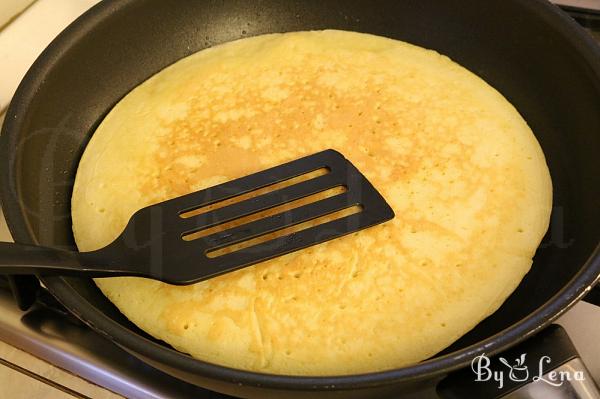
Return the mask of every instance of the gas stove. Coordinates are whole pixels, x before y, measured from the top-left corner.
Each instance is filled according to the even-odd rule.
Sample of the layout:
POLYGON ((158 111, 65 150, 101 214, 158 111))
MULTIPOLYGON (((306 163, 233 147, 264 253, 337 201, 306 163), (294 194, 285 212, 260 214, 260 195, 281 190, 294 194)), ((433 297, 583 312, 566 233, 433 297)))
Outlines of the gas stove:
MULTIPOLYGON (((129 398, 231 398, 183 382, 157 370, 139 360, 96 333, 67 312, 44 290, 38 292, 35 305, 26 311, 21 311, 16 305, 7 280, 0 276, 0 340, 114 392, 129 398)), ((600 383, 600 348, 597 344, 600 340, 600 296, 597 289, 583 301, 579 303, 556 322, 565 328, 596 383, 600 383)), ((600 46, 600 0, 555 0, 596 38, 600 46)), ((0 241, 12 241, 5 223, 0 212, 0 241)))

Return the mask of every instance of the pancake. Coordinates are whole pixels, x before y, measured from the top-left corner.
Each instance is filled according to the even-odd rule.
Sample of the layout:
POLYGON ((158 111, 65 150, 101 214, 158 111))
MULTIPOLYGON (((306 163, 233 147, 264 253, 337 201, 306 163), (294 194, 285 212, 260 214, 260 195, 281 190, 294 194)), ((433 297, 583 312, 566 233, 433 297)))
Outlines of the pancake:
POLYGON ((397 216, 390 222, 194 285, 176 286, 141 278, 108 278, 95 280, 100 289, 128 318, 146 332, 199 359, 244 370, 291 375, 339 375, 391 369, 421 361, 445 348, 498 308, 528 272, 535 251, 548 226, 551 207, 551 181, 543 154, 529 126, 505 98, 481 79, 443 55, 406 43, 366 34, 331 30, 264 35, 232 42, 198 52, 175 63, 137 87, 116 105, 96 130, 81 159, 72 196, 73 231, 80 251, 102 248, 117 237, 133 213, 140 208, 330 148, 340 151, 363 172, 392 206, 397 216))

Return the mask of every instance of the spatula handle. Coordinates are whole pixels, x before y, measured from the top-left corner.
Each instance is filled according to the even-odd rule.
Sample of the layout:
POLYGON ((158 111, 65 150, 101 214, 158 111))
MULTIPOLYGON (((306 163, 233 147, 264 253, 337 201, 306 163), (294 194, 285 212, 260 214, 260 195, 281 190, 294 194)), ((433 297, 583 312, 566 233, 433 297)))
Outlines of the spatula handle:
POLYGON ((79 261, 77 252, 66 251, 50 248, 38 246, 14 243, 0 242, 0 274, 26 274, 49 275, 79 275, 89 277, 98 277, 115 275, 115 272, 110 270, 95 269, 88 267, 83 267, 79 261))

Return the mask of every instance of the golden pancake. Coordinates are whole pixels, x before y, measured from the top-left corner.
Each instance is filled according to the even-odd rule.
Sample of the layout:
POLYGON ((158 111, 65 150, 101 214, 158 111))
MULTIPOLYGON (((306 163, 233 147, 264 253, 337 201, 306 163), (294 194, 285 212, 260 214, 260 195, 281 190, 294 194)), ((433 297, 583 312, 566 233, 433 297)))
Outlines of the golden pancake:
POLYGON ((236 41, 198 52, 172 65, 140 85, 119 102, 96 130, 81 160, 72 197, 73 230, 80 251, 99 249, 115 239, 136 209, 249 174, 329 148, 340 151, 360 169, 392 206, 397 216, 390 222, 197 284, 179 287, 141 278, 111 278, 95 280, 100 289, 131 320, 146 332, 197 358, 240 369, 292 375, 334 375, 391 369, 417 362, 438 353, 497 309, 516 287, 530 267, 536 249, 548 226, 551 207, 551 181, 541 148, 524 120, 503 96, 472 73, 438 53, 398 41, 365 34, 330 30, 266 35, 236 41))

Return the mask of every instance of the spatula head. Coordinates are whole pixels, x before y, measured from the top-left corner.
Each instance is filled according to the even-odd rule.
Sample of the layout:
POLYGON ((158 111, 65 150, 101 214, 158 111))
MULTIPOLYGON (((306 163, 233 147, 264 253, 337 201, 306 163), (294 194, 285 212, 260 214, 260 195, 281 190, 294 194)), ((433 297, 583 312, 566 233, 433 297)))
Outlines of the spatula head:
POLYGON ((136 274, 158 279, 175 284, 188 284, 222 274, 348 234, 392 219, 395 213, 379 193, 351 162, 334 149, 321 152, 206 189, 144 208, 134 214, 121 236, 106 248, 89 254, 88 261, 97 260, 108 266, 126 267, 136 274))

